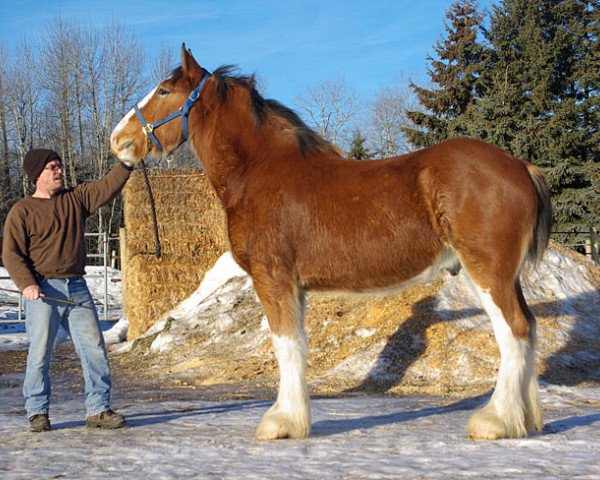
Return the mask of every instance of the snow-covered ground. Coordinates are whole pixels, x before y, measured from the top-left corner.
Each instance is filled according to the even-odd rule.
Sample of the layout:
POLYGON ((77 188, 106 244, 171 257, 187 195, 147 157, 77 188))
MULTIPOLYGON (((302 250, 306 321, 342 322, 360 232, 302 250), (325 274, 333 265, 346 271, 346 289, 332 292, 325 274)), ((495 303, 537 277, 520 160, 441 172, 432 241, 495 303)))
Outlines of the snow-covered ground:
POLYGON ((545 431, 526 439, 479 442, 467 440, 463 429, 472 410, 482 403, 483 399, 452 400, 440 398, 370 396, 313 399, 313 434, 306 440, 259 442, 254 437, 255 426, 271 402, 260 400, 225 401, 179 400, 120 400, 114 406, 128 418, 129 427, 114 431, 89 430, 85 426, 81 395, 61 393, 51 409, 54 431, 40 434, 27 433, 25 417, 17 407, 20 403, 19 377, 2 378, 4 386, 10 379, 15 385, 0 387, 0 478, 5 479, 43 478, 96 479, 102 478, 153 479, 200 478, 205 479, 317 479, 415 478, 440 479, 472 478, 477 479, 600 479, 600 390, 543 386, 542 397, 546 418, 545 431))
MULTIPOLYGON (((67 376, 54 384, 51 412, 53 432, 29 434, 21 397, 22 373, 0 375, 0 479, 50 478, 116 478, 139 479, 205 478, 209 479, 274 478, 312 479, 415 478, 448 479, 458 478, 497 479, 600 479, 600 387, 541 385, 541 395, 545 417, 545 430, 526 439, 478 442, 466 439, 464 428, 472 411, 487 401, 487 396, 462 399, 442 397, 345 396, 312 399, 313 431, 309 439, 260 442, 254 438, 256 425, 272 402, 258 399, 209 401, 201 399, 204 391, 191 388, 157 392, 154 387, 138 381, 133 389, 113 390, 113 407, 128 418, 128 427, 117 431, 90 430, 85 428, 81 379, 67 376)), ((228 290, 246 287, 248 281, 230 262, 224 261, 222 271, 213 271, 195 294, 170 313, 170 318, 196 317, 198 306, 216 302, 223 304, 236 297, 225 294, 228 290)), ((0 328, 0 349, 25 348, 24 332, 8 332, 0 328)), ((177 341, 168 335, 158 335, 153 346, 156 351, 167 350, 177 341)), ((0 317, 15 318, 16 306, 0 306, 0 317)), ((124 351, 132 347, 130 341, 116 348, 124 351)), ((111 283, 116 299, 120 283, 111 283)), ((127 324, 122 320, 114 328, 121 329, 127 324)), ((1 282, 2 288, 15 288, 1 282)), ((91 286, 95 296, 99 287, 91 286)))

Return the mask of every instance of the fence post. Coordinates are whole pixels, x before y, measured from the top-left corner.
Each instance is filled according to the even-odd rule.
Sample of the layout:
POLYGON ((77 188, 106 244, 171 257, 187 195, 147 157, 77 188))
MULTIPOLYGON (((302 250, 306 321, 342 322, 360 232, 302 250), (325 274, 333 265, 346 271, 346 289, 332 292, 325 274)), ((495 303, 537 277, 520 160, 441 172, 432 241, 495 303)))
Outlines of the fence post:
POLYGON ((106 322, 108 319, 108 253, 109 249, 108 244, 108 232, 104 231, 101 238, 103 246, 103 257, 104 279, 104 318, 106 322))
POLYGON ((596 231, 594 227, 590 225, 590 251, 593 262, 600 263, 600 258, 598 246, 598 240, 596 231))
POLYGON ((127 239, 126 229, 123 227, 119 229, 119 254, 120 258, 121 278, 121 300, 123 315, 125 315, 127 300, 127 272, 128 262, 127 239))

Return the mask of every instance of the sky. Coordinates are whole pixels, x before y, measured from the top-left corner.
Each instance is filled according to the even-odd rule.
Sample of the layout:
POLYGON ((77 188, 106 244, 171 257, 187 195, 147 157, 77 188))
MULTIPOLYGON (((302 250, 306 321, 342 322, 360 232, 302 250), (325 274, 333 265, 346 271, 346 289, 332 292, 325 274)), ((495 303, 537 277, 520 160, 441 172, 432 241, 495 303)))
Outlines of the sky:
MULTIPOLYGON (((83 1, 79 0, 0 0, 0 43, 10 50, 24 38, 32 41, 58 15, 69 21, 100 26, 115 19, 134 32, 148 53, 158 50, 163 43, 179 55, 179 48, 184 41, 201 65, 211 71, 224 64, 237 64, 242 74, 256 73, 264 87, 264 95, 294 108, 298 95, 325 81, 340 78, 362 98, 372 97, 379 88, 402 79, 406 82, 411 79, 421 86, 427 82, 427 55, 434 53, 433 46, 444 34, 445 13, 452 2, 448 0, 314 0, 302 1, 262 0, 246 1, 224 0, 170 0, 83 1)), ((499 0, 478 0, 482 9, 499 0)))

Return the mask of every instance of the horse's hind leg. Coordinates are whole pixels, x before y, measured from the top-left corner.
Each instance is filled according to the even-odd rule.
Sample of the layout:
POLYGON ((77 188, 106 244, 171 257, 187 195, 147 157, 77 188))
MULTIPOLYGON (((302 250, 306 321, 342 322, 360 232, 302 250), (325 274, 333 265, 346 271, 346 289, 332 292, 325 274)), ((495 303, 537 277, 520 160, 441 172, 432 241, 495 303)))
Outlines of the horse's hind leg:
POLYGON ((307 341, 304 329, 304 317, 305 295, 288 276, 281 274, 276 278, 261 268, 253 268, 253 276, 255 287, 269 321, 272 334, 272 343, 279 366, 280 374, 279 390, 276 402, 264 415, 257 430, 257 438, 263 440, 285 438, 303 438, 309 436, 311 424, 308 392, 305 375, 307 352, 307 341))
POLYGON ((525 425, 527 432, 537 431, 541 431, 543 427, 543 421, 538 389, 538 382, 536 370, 536 360, 535 356, 537 344, 536 321, 525 300, 519 280, 517 281, 515 287, 520 306, 529 323, 530 331, 530 347, 527 351, 528 358, 526 360, 527 369, 525 373, 522 390, 525 410, 525 425))
POLYGON ((471 277, 476 291, 487 313, 492 321, 493 329, 500 351, 500 366, 495 390, 488 404, 473 415, 468 424, 467 429, 469 436, 476 439, 520 438, 526 436, 529 431, 542 430, 542 420, 538 392, 535 361, 536 330, 535 321, 524 300, 518 280, 507 280, 503 282, 496 278, 486 284, 471 277))

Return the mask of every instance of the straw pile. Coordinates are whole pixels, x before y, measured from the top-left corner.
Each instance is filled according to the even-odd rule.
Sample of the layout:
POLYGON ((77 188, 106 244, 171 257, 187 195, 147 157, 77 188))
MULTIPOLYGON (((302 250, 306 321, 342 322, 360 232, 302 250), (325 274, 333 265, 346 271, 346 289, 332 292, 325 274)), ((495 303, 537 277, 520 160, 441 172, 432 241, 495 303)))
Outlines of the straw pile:
POLYGON ((133 173, 125 188, 126 247, 123 256, 124 291, 123 296, 124 312, 129 321, 129 338, 134 338, 145 332, 163 314, 188 296, 196 289, 204 274, 227 249, 227 241, 224 214, 214 191, 204 173, 198 171, 148 170, 149 179, 154 197, 162 252, 161 258, 155 257, 155 240, 149 199, 142 173, 138 171, 133 173))

